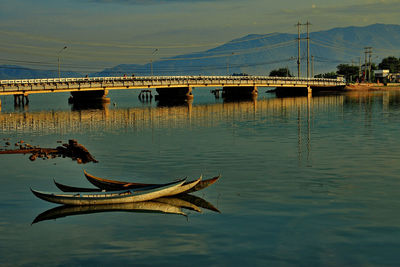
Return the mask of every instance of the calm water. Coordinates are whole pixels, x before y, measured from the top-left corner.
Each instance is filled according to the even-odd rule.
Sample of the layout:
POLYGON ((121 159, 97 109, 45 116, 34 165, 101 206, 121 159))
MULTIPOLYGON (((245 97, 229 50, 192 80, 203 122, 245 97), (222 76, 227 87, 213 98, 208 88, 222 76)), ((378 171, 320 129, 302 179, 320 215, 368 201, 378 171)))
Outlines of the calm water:
POLYGON ((67 103, 67 94, 32 96, 29 109, 14 110, 11 98, 2 97, 2 111, 0 115, 0 140, 2 146, 6 141, 2 138, 9 138, 12 144, 20 140, 44 147, 56 147, 58 140, 66 141, 74 138, 87 147, 99 162, 80 165, 68 158, 29 161, 28 155, 0 155, 0 265, 128 265, 220 266, 398 266, 400 261, 400 94, 396 92, 352 93, 317 97, 278 98, 261 93, 257 101, 229 103, 214 99, 207 90, 197 90, 192 104, 172 107, 159 107, 156 102, 142 103, 137 100, 138 92, 110 92, 111 104, 102 109, 74 110, 67 103), (38 199, 30 191, 30 187, 45 191, 57 191, 52 178, 68 185, 90 187, 83 175, 83 169, 97 176, 124 180, 162 183, 186 176, 192 179, 201 176, 208 178, 221 174, 222 178, 214 185, 194 194, 215 206, 221 213, 203 208, 201 213, 182 207, 187 216, 163 213, 114 211, 72 215, 31 224, 38 214, 58 206, 38 199))

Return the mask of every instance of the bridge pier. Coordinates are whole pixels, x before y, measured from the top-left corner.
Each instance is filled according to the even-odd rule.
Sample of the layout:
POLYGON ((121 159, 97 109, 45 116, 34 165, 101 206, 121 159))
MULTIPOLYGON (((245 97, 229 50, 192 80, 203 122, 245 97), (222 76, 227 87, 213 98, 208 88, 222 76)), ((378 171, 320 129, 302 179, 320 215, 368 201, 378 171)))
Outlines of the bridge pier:
POLYGON ((156 88, 158 95, 155 96, 155 100, 177 100, 192 99, 193 97, 192 92, 192 88, 193 87, 190 86, 186 87, 174 87, 160 88, 156 88))
POLYGON ((110 102, 110 99, 106 97, 108 93, 108 90, 94 90, 92 91, 71 91, 71 96, 69 99, 69 103, 85 103, 102 102, 106 103, 110 102))
POLYGON ((28 94, 17 94, 19 95, 14 95, 14 105, 17 106, 23 105, 22 106, 30 104, 29 103, 29 101, 28 94))
POLYGON ((214 96, 217 100, 218 99, 220 98, 220 91, 222 91, 222 89, 215 89, 210 91, 214 96))
POLYGON ((228 87, 223 87, 222 93, 222 97, 225 98, 237 99, 244 98, 252 98, 257 97, 258 93, 258 89, 257 86, 232 86, 228 87))

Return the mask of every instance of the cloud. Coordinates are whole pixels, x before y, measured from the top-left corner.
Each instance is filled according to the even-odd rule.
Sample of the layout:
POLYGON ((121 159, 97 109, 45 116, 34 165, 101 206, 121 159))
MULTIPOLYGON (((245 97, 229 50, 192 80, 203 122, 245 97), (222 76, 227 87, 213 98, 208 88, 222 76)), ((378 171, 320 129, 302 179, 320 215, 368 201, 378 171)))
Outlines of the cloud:
POLYGON ((90 2, 104 4, 116 4, 137 5, 149 5, 166 4, 182 2, 185 3, 194 3, 213 2, 217 2, 228 1, 226 0, 87 0, 90 2))
POLYGON ((365 15, 368 14, 376 15, 378 13, 398 13, 398 10, 400 10, 400 1, 398 0, 388 1, 390 0, 378 0, 376 1, 371 1, 367 3, 359 4, 350 4, 344 5, 326 6, 326 5, 322 7, 318 5, 314 4, 311 5, 311 8, 295 9, 290 8, 281 10, 281 13, 289 15, 298 14, 345 14, 365 15))

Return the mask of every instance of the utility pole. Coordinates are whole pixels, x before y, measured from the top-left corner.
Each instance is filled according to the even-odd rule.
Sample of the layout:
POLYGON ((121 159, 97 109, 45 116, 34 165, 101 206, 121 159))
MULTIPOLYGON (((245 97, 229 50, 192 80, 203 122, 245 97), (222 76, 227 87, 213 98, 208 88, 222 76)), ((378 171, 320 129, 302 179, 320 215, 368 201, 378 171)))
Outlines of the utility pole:
POLYGON ((367 49, 367 47, 364 48, 365 52, 364 50, 365 56, 364 71, 363 78, 364 82, 366 82, 367 72, 366 74, 367 66, 367 52, 368 54, 367 49))
POLYGON ((359 58, 359 66, 358 81, 360 84, 361 80, 361 55, 359 58))
POLYGON ((371 61, 372 47, 365 47, 364 49, 365 57, 364 74, 364 81, 370 81, 370 77, 371 61), (367 61, 368 56, 367 56, 369 53, 369 61, 367 61), (368 77, 367 74, 367 69, 368 71, 368 77))
POLYGON ((310 41, 309 34, 309 27, 311 24, 308 20, 307 23, 303 24, 302 25, 299 21, 296 25, 298 29, 298 35, 297 39, 298 45, 298 58, 297 62, 298 72, 298 77, 302 76, 301 75, 301 67, 300 42, 302 39, 306 39, 307 41, 307 78, 311 77, 310 76, 310 52, 309 39, 310 41), (307 31, 307 35, 306 38, 301 38, 300 29, 301 26, 306 26, 307 31))
POLYGON ((372 46, 369 51, 369 65, 368 69, 369 79, 368 78, 369 82, 371 82, 371 71, 372 67, 371 63, 372 51, 372 46))
MULTIPOLYGON (((355 66, 355 62, 353 58, 351 61, 352 62, 351 65, 353 68, 355 66)), ((352 81, 353 77, 352 74, 351 76, 350 74, 350 83, 353 83, 353 79, 352 81)))
POLYGON ((310 76, 310 51, 309 40, 310 42, 309 33, 309 25, 311 25, 308 20, 306 24, 307 34, 307 38, 306 36, 307 42, 307 78, 311 77, 310 76))
POLYGON ((229 56, 228 54, 227 61, 227 75, 229 76, 230 71, 229 69, 230 65, 229 67, 230 63, 230 57, 234 55, 234 52, 232 52, 229 56))
POLYGON ((297 37, 298 45, 298 55, 297 64, 298 72, 298 76, 299 78, 301 73, 300 68, 301 64, 300 53, 300 26, 302 25, 299 21, 297 25, 298 29, 298 39, 297 37))
POLYGON ((314 56, 311 56, 312 61, 311 62, 311 75, 313 79, 314 77, 314 56))

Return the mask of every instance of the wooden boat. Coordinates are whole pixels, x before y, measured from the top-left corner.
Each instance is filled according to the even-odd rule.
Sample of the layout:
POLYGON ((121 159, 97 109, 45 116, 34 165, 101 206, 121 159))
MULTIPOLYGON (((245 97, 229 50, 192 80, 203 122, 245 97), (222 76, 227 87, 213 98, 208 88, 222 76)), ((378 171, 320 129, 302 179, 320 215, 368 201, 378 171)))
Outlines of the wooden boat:
POLYGON ((218 175, 218 176, 208 179, 202 181, 197 184, 197 185, 190 189, 184 192, 185 193, 190 193, 198 191, 203 189, 215 183, 221 176, 222 175, 218 175))
POLYGON ((118 212, 122 211, 124 212, 147 213, 172 214, 187 216, 181 209, 181 207, 172 205, 170 204, 152 201, 142 201, 144 202, 122 203, 116 204, 94 205, 75 206, 65 205, 59 206, 55 208, 50 209, 40 214, 36 217, 32 223, 33 224, 37 223, 41 221, 50 220, 71 216, 105 212, 118 212))
POLYGON ((76 187, 65 185, 56 181, 53 179, 54 182, 58 189, 59 188, 61 191, 66 192, 99 192, 106 191, 99 188, 90 188, 76 187))
MULTIPOLYGON (((211 210, 217 212, 221 213, 220 212, 217 208, 210 203, 203 199, 199 197, 193 195, 187 194, 186 192, 178 195, 175 195, 175 197, 186 201, 198 206, 199 207, 211 210)), ((62 183, 57 182, 54 180, 55 185, 62 191, 65 192, 100 192, 104 191, 104 190, 97 188, 92 188, 74 187, 62 184, 62 183)), ((199 187, 199 184, 195 185, 199 187)), ((203 182, 205 181, 199 181, 201 182, 199 183, 203 182)))
POLYGON ((37 197, 50 202, 68 205, 89 205, 106 204, 127 203, 145 201, 167 196, 176 191, 185 181, 185 179, 159 186, 151 186, 143 188, 133 189, 127 189, 118 191, 106 192, 92 192, 60 193, 62 194, 42 192, 31 189, 31 190, 37 197))
MULTIPOLYGON (((155 185, 153 184, 139 183, 135 183, 113 180, 97 177, 88 173, 84 170, 84 174, 88 181, 97 187, 104 190, 119 190, 129 188, 136 188, 145 187, 151 185, 155 185)), ((220 175, 210 179, 204 180, 201 181, 191 188, 186 191, 180 193, 188 193, 198 191, 203 189, 211 185, 217 181, 220 177, 220 175)), ((186 183, 190 183, 192 182, 188 182, 186 183)))
MULTIPOLYGON (((105 192, 110 190, 108 190, 97 188, 88 188, 74 187, 62 184, 53 180, 55 184, 61 191, 66 192, 105 192)), ((177 195, 190 190, 194 187, 198 185, 199 181, 200 183, 202 178, 201 176, 199 179, 190 182, 186 182, 180 187, 176 188, 176 190, 172 192, 168 195, 167 196, 177 195)), ((138 189, 147 187, 152 186, 161 186, 158 184, 145 184, 145 186, 140 186, 136 188, 137 187, 128 186, 123 188, 113 189, 116 191, 130 189, 138 189)))

